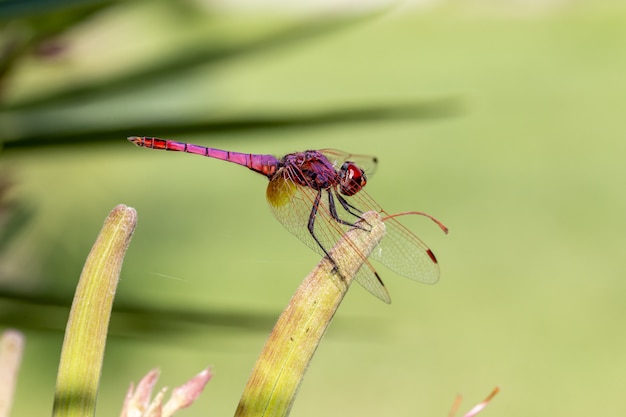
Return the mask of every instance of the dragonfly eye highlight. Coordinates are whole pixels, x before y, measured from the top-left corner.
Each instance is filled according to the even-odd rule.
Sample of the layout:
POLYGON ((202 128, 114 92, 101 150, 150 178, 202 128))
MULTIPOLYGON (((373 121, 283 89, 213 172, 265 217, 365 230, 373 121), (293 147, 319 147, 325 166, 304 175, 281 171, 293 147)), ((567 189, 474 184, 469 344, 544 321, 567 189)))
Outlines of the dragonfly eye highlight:
POLYGON ((361 190, 366 184, 367 180, 364 172, 355 164, 351 162, 345 162, 340 169, 339 174, 339 184, 341 193, 347 196, 352 196, 361 190))

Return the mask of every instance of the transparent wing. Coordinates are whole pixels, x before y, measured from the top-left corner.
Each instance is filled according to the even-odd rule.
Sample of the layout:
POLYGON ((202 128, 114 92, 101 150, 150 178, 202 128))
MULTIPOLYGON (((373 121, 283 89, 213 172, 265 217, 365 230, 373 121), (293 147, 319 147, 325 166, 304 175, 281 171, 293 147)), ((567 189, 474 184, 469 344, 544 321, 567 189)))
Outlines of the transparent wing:
MULTIPOLYGON (((297 185, 279 173, 271 180, 267 190, 267 199, 274 215, 285 228, 316 252, 323 256, 326 255, 308 230, 309 219, 318 191, 308 187, 297 185)), ((351 226, 337 222, 331 215, 329 203, 329 194, 333 192, 324 190, 321 194, 319 205, 315 218, 314 227, 314 234, 327 251, 331 250, 333 247, 351 226)), ((368 262, 366 257, 355 248, 352 255, 361 259, 364 263, 357 273, 355 279, 369 292, 386 303, 390 303, 390 295, 372 265, 368 262)), ((360 219, 345 211, 339 202, 335 202, 335 207, 340 218, 352 224, 360 219)))
POLYGON ((386 226, 385 237, 369 257, 380 262, 391 270, 409 279, 428 284, 432 284, 438 281, 440 273, 439 265, 433 253, 424 242, 402 224, 395 217, 391 217, 362 189, 359 193, 350 198, 350 202, 361 209, 378 211, 381 215, 386 226))
POLYGON ((367 176, 373 175, 377 168, 378 160, 376 157, 368 155, 357 154, 353 154, 333 149, 323 149, 318 152, 322 153, 338 170, 342 166, 344 162, 349 161, 353 162, 363 170, 367 176))
MULTIPOLYGON (((386 226, 386 234, 369 257, 380 262, 393 271, 407 278, 420 282, 430 284, 437 282, 439 278, 439 266, 433 253, 421 240, 394 217, 385 212, 365 191, 361 190, 353 196, 342 196, 349 204, 361 213, 372 211, 379 212, 386 226)), ((293 234, 319 254, 326 255, 311 235, 307 227, 313 206, 318 193, 315 189, 293 183, 283 175, 276 175, 270 182, 267 191, 268 202, 276 218, 293 234)), ((334 194, 334 189, 322 191, 314 226, 315 235, 326 250, 330 250, 350 227, 335 220, 331 214, 329 202, 329 195, 333 196, 338 217, 346 222, 354 223, 360 219, 344 209, 334 194)), ((376 271, 363 254, 355 247, 354 256, 364 260, 364 266, 359 270, 355 279, 366 289, 378 298, 389 303, 390 297, 384 285, 376 271)))

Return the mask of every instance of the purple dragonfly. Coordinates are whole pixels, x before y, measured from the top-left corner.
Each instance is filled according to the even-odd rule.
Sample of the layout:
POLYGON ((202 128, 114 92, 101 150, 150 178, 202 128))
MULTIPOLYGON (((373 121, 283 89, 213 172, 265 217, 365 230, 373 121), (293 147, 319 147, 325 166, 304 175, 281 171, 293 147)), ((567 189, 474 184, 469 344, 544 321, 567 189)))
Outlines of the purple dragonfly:
MULTIPOLYGON (((390 269, 410 279, 429 284, 435 283, 439 278, 439 267, 435 255, 423 242, 396 219, 399 215, 410 214, 422 215, 432 220, 447 234, 447 229, 441 222, 426 213, 412 212, 389 215, 363 190, 367 180, 365 175, 373 172, 377 163, 377 158, 360 155, 354 155, 331 149, 313 150, 288 154, 279 159, 271 155, 251 154, 226 151, 187 143, 150 137, 128 137, 129 141, 141 147, 190 153, 235 163, 265 176, 269 179, 266 196, 274 215, 285 228, 318 253, 329 258, 332 263, 337 265, 328 252, 348 229, 354 227, 364 228, 359 221, 363 212, 372 211, 379 212, 385 224, 386 234, 369 257, 381 262, 390 269)), ((387 303, 391 301, 389 294, 378 274, 367 260, 355 278, 364 288, 381 300, 387 303)), ((356 259, 367 259, 355 249, 353 255, 356 259)))

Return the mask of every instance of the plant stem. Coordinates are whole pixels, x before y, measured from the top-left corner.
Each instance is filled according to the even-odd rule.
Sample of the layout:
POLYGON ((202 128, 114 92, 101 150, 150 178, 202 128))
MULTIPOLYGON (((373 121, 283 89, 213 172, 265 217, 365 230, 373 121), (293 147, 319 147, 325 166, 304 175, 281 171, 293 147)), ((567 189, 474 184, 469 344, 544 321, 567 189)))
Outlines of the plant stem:
POLYGON ((364 220, 371 226, 371 230, 353 229, 348 232, 329 253, 335 261, 342 276, 337 273, 329 260, 325 257, 299 287, 275 325, 257 361, 246 386, 235 414, 236 417, 251 416, 284 416, 288 415, 305 372, 314 353, 357 272, 367 259, 353 256, 355 249, 368 256, 385 234, 385 226, 377 212, 368 212, 363 215, 364 220))
POLYGON ((136 224, 136 210, 119 204, 109 214, 97 239, 88 256, 79 280, 66 329, 59 367, 54 401, 53 416, 78 416, 82 417, 94 415, 98 388, 112 304, 124 256, 136 224))

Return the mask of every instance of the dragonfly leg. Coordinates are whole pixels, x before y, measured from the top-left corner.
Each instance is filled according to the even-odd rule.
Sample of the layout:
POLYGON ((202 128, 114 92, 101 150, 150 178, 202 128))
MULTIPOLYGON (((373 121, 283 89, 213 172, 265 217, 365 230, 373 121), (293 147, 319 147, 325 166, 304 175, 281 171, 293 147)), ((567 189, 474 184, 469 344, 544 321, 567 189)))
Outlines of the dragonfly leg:
POLYGON ((322 194, 322 190, 319 190, 313 202, 312 209, 308 221, 308 230, 311 235, 315 241, 322 250, 326 257, 330 260, 333 265, 333 270, 336 271, 338 270, 337 265, 333 258, 329 254, 326 249, 321 243, 315 234, 314 226, 317 213, 321 199, 322 194))
POLYGON ((356 217, 360 219, 362 219, 361 215, 363 212, 349 203, 348 201, 339 194, 337 192, 336 196, 342 206, 347 212, 356 217))
POLYGON ((358 209, 349 204, 341 195, 335 194, 337 199, 345 210, 350 214, 358 218, 356 222, 352 223, 339 218, 333 196, 333 194, 330 190, 328 193, 329 197, 329 208, 331 215, 336 222, 352 227, 356 227, 362 230, 368 230, 359 224, 363 220, 368 226, 372 227, 368 223, 364 221, 362 217, 358 214, 352 211, 353 210, 362 213, 358 209))

